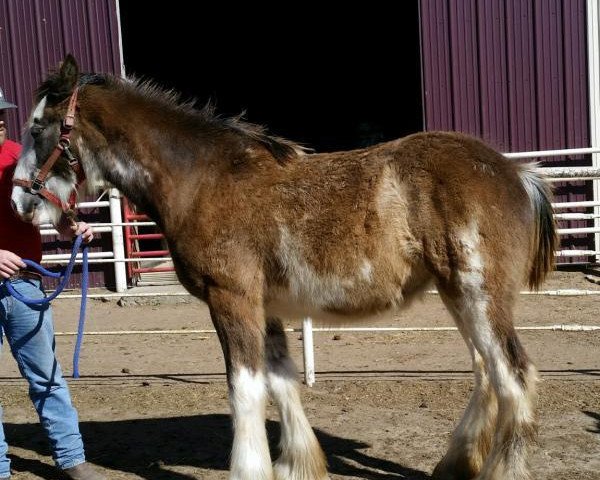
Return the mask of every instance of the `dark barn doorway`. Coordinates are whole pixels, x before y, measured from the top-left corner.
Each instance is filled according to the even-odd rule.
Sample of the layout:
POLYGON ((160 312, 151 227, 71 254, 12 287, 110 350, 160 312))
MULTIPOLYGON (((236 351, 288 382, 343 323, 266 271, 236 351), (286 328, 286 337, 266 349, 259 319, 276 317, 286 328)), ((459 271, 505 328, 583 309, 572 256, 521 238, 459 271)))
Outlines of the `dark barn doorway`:
POLYGON ((245 110, 247 120, 267 126, 272 133, 300 142, 318 151, 330 151, 357 148, 423 130, 418 5, 417 0, 395 2, 385 9, 380 6, 369 9, 346 7, 340 12, 328 12, 306 6, 298 7, 286 4, 284 11, 258 11, 256 5, 239 6, 227 3, 223 11, 208 11, 204 3, 191 9, 191 2, 173 1, 159 9, 133 0, 120 0, 124 58, 127 74, 153 79, 161 85, 181 91, 184 98, 195 98, 199 107, 211 99, 221 114, 235 115, 245 110))

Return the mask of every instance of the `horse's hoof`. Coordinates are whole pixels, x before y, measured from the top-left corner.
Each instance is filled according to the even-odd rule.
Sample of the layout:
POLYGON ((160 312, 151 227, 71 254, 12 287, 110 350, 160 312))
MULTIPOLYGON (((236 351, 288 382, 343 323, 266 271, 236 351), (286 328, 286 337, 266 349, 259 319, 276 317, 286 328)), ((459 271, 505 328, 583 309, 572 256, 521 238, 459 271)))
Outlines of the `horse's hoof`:
POLYGON ((435 468, 431 476, 432 480, 474 480, 478 473, 473 471, 462 462, 454 462, 452 463, 441 460, 435 468))
POLYGON ((330 480, 330 479, 326 471, 321 469, 320 466, 316 468, 317 471, 315 472, 315 466, 306 468, 292 469, 289 463, 279 460, 273 463, 274 480, 330 480))

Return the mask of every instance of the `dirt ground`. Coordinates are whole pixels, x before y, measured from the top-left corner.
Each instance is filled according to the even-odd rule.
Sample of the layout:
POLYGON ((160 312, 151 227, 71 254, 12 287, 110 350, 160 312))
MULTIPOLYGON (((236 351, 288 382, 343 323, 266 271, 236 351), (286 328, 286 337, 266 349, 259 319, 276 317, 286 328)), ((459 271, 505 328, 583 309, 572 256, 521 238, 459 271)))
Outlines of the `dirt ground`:
MULTIPOLYGON (((186 333, 180 334, 141 334, 86 335, 80 363, 82 379, 69 381, 73 397, 79 412, 88 458, 112 479, 225 479, 232 438, 222 356, 215 334, 186 333)), ((457 332, 343 333, 337 337, 330 333, 315 333, 317 383, 313 388, 301 387, 308 416, 328 457, 331 479, 427 479, 443 453, 452 430, 465 407, 471 387, 470 365, 466 348, 457 332)), ((523 331, 519 334, 541 373, 539 408, 539 439, 530 459, 534 479, 573 480, 600 479, 600 332, 523 331)), ((0 399, 16 479, 57 479, 44 438, 11 355, 5 347, 0 360, 0 399)), ((120 307, 114 298, 89 302, 87 332, 212 328, 205 305, 184 298, 128 300, 120 307)), ((600 295, 580 297, 522 295, 518 305, 517 324, 523 326, 565 324, 600 325, 600 295)), ((380 326, 451 326, 451 321, 436 295, 430 294, 395 319, 380 320, 380 326)), ((79 301, 59 299, 54 304, 57 333, 74 331, 77 320, 79 301)), ((544 289, 579 288, 600 291, 600 286, 587 282, 579 272, 556 272, 544 289)), ((57 347, 63 368, 70 375, 74 336, 57 335, 57 347)), ((275 455, 279 425, 275 410, 270 405, 268 428, 275 455)), ((303 363, 299 333, 289 333, 291 347, 299 366, 303 363)))

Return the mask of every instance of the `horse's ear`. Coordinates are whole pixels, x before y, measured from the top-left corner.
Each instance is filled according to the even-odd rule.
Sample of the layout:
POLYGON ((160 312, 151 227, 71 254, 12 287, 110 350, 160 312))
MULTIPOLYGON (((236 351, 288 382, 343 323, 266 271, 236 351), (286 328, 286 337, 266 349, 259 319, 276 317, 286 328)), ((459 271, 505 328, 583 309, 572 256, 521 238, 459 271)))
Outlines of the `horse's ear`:
POLYGON ((72 54, 68 54, 60 65, 59 72, 59 76, 63 83, 64 87, 70 90, 74 88, 78 81, 79 77, 79 68, 75 59, 72 54))
POLYGON ((51 72, 45 81, 40 85, 36 91, 36 101, 38 102, 46 96, 50 104, 55 104, 60 102, 70 96, 79 81, 79 68, 75 59, 71 54, 68 54, 62 62, 58 66, 57 70, 51 72))

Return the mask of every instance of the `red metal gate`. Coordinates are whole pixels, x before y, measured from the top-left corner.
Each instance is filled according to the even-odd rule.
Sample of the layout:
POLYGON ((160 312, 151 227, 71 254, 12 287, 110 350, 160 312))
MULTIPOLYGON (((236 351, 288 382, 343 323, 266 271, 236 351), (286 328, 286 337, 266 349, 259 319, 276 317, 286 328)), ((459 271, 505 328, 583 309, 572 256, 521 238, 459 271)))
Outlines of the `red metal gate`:
POLYGON ((146 262, 128 262, 128 275, 133 285, 166 284, 177 283, 172 263, 168 260, 169 252, 165 245, 164 235, 158 231, 157 226, 150 226, 145 223, 152 221, 146 215, 137 211, 124 197, 123 202, 124 220, 126 224, 124 231, 126 256, 131 259, 135 258, 146 259, 152 258, 157 260, 146 262), (144 222, 142 226, 130 225, 137 222, 144 222))

